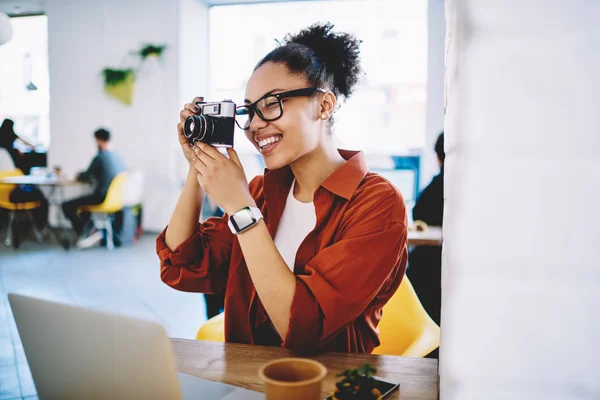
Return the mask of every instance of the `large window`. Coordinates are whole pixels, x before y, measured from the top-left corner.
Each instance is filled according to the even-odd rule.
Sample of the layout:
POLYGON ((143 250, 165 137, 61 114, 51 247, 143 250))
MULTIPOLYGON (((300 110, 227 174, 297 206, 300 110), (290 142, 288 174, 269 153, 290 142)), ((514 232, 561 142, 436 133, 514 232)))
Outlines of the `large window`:
MULTIPOLYGON (((362 0, 358 1, 321 1, 222 6, 210 8, 209 91, 211 101, 229 98, 240 104, 244 98, 245 85, 256 63, 276 45, 275 39, 281 39, 289 32, 295 32, 316 22, 332 22, 336 29, 352 33, 362 40, 361 53, 365 72, 354 94, 337 112, 335 134, 340 148, 363 150, 373 154, 402 154, 424 145, 427 65, 427 2, 423 0, 362 0)), ((243 151, 254 151, 242 133, 236 132, 236 147, 243 151)))
POLYGON ((42 16, 11 18, 13 29, 13 37, 8 43, 0 46, 0 124, 4 118, 11 118, 15 123, 15 130, 18 135, 35 144, 47 148, 50 142, 49 123, 49 84, 47 38, 47 16, 42 16))

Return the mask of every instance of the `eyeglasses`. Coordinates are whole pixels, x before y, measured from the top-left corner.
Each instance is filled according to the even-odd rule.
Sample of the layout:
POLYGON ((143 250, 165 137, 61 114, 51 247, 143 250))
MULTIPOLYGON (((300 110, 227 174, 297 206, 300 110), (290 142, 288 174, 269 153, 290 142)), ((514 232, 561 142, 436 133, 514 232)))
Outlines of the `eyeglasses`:
POLYGON ((259 116, 263 121, 270 122, 277 120, 283 115, 283 110, 282 99, 294 97, 310 96, 317 92, 326 93, 325 89, 313 87, 298 89, 275 94, 270 94, 265 96, 251 104, 236 107, 236 123, 241 130, 249 130, 250 124, 255 114, 259 116))

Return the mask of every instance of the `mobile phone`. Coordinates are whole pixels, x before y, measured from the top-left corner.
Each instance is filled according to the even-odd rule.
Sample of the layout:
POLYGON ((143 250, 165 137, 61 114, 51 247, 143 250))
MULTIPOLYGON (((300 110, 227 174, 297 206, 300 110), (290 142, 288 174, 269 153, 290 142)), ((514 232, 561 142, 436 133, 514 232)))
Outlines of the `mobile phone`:
MULTIPOLYGON (((382 398, 384 398, 390 394, 395 390, 400 387, 400 384, 391 382, 387 380, 380 377, 375 376, 373 377, 376 382, 375 387, 378 388, 382 395, 382 398)), ((328 396, 325 400, 332 400, 332 396, 328 396)))

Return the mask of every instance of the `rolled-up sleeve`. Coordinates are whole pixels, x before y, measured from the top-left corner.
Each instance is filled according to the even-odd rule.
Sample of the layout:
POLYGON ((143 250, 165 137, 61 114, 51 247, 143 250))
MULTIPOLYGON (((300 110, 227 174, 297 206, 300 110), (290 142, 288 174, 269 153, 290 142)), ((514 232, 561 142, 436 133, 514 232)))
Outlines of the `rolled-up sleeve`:
POLYGON ((376 297, 383 295, 388 299, 399 285, 406 269, 407 234, 405 210, 403 200, 395 197, 384 200, 378 206, 354 215, 339 241, 319 252, 305 267, 305 275, 296 275, 296 285, 287 334, 281 346, 292 349, 317 349, 362 315, 376 297))
POLYGON ((227 215, 220 218, 210 218, 201 224, 198 231, 172 251, 168 247, 165 242, 166 228, 158 237, 156 243, 156 249, 161 265, 161 278, 164 283, 178 290, 190 292, 215 293, 226 287, 233 236, 227 225, 227 215))

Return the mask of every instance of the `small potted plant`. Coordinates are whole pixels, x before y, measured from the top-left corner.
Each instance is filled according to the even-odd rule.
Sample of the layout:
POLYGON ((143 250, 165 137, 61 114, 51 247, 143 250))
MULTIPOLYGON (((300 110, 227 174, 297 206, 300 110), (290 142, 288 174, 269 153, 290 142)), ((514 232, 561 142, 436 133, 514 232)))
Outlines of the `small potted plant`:
POLYGON ((166 44, 157 45, 151 44, 146 44, 136 53, 141 57, 142 61, 150 57, 154 57, 160 59, 162 58, 163 53, 167 46, 166 44))
POLYGON ((117 99, 127 105, 131 105, 132 103, 133 92, 135 80, 135 73, 133 69, 127 69, 105 68, 102 72, 104 79, 105 92, 109 95, 117 99))
POLYGON ((377 400, 382 399, 382 395, 379 389, 376 387, 377 381, 372 377, 376 370, 371 364, 365 364, 360 367, 355 369, 347 369, 338 376, 344 378, 337 383, 332 396, 332 400, 353 400, 357 399, 366 400, 377 400))

